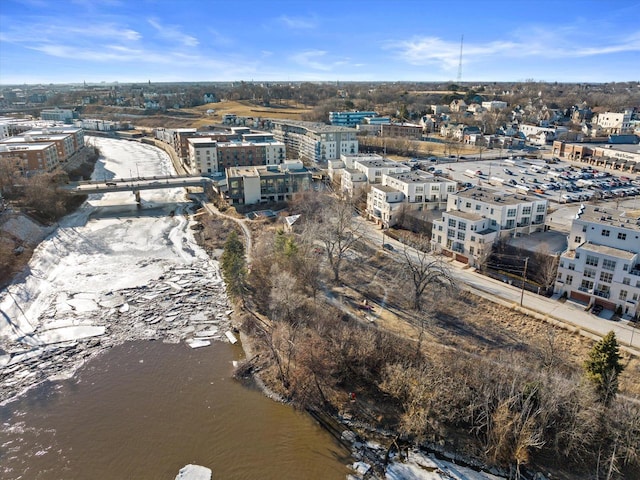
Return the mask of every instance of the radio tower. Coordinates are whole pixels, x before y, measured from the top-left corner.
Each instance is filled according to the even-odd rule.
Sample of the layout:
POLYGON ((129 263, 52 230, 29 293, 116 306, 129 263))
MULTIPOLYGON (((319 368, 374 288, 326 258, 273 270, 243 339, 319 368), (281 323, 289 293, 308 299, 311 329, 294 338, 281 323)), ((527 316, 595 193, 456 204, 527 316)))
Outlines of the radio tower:
POLYGON ((462 61, 463 47, 463 43, 464 35, 462 35, 461 38, 460 50, 459 61, 458 72, 457 77, 457 81, 458 85, 461 81, 462 73, 462 61))

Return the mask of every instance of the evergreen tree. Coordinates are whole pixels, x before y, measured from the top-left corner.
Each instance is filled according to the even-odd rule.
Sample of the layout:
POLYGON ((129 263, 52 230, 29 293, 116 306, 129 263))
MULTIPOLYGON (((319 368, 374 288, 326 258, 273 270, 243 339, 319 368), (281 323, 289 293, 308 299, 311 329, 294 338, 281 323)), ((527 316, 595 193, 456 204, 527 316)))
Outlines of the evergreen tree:
POLYGON ((623 371, 624 367, 621 362, 621 357, 615 334, 612 330, 600 341, 593 347, 589 354, 589 358, 585 362, 584 366, 587 378, 593 383, 600 398, 604 404, 609 404, 618 392, 618 376, 623 371))
POLYGON ((243 244, 238 237, 237 233, 234 230, 229 236, 224 246, 224 250, 221 259, 221 271, 227 287, 227 292, 233 297, 242 297, 245 292, 247 271, 245 256, 245 249, 243 244))

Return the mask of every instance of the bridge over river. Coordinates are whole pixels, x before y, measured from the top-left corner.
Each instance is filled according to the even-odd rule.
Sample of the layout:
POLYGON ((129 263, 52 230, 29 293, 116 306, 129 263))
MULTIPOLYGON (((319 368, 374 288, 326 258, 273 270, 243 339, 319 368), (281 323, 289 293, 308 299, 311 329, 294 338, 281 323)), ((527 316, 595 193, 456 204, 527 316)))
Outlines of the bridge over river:
POLYGON ((140 204, 140 191, 144 190, 163 189, 185 187, 202 187, 206 192, 207 186, 217 192, 217 186, 214 180, 210 178, 202 176, 156 176, 148 178, 139 177, 135 178, 115 178, 103 181, 95 180, 72 182, 61 188, 72 194, 79 195, 86 195, 100 193, 131 191, 135 196, 136 202, 140 204))

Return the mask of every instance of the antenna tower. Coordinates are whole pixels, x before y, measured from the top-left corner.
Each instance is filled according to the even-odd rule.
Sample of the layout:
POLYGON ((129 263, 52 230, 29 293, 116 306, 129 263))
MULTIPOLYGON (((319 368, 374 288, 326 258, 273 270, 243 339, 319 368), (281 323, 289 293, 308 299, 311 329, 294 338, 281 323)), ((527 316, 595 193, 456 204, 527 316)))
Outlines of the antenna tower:
POLYGON ((463 47, 463 43, 464 35, 461 36, 460 50, 459 61, 457 78, 457 82, 460 83, 461 82, 462 72, 462 61, 463 47))

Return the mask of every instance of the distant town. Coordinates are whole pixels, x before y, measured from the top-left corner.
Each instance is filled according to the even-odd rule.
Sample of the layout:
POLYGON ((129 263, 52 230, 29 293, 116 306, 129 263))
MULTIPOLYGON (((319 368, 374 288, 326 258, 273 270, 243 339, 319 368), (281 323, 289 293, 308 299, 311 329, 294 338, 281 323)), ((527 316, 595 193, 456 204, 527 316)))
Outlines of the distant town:
POLYGON ((562 250, 546 252, 557 259, 554 272, 537 281, 537 291, 560 294, 582 302, 595 311, 607 310, 624 318, 638 320, 640 292, 640 208, 618 209, 622 199, 635 198, 640 192, 640 120, 638 84, 542 84, 538 83, 473 85, 257 83, 197 84, 148 84, 18 86, 1 89, 0 154, 4 169, 29 176, 63 167, 84 145, 86 135, 105 135, 153 143, 170 149, 177 158, 182 175, 211 176, 223 201, 240 208, 290 200, 296 193, 319 188, 333 188, 361 202, 366 217, 383 228, 405 228, 428 235, 433 250, 480 269, 490 267, 495 247, 505 241, 559 229, 549 219, 553 211, 573 201, 581 205, 572 222, 564 225, 562 250), (187 126, 161 127, 162 120, 175 124, 176 119, 187 126))

